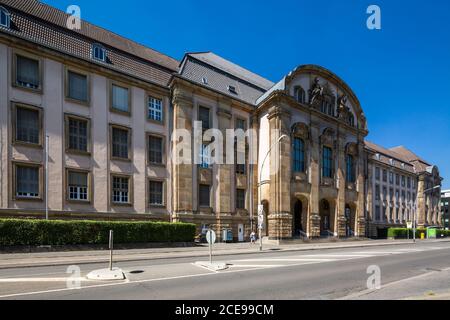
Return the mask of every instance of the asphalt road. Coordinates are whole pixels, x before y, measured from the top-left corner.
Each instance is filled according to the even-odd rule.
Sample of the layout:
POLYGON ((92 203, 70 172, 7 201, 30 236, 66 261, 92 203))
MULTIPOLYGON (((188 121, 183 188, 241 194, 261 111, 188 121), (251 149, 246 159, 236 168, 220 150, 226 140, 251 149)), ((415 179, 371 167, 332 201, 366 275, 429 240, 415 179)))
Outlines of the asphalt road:
POLYGON ((230 265, 226 271, 214 272, 192 264, 199 258, 166 259, 136 262, 123 262, 116 265, 124 270, 127 280, 112 282, 86 281, 85 275, 92 270, 108 267, 103 264, 90 264, 80 265, 81 273, 70 276, 67 272, 68 266, 21 268, 0 270, 0 299, 150 299, 213 300, 217 299, 234 300, 259 299, 266 300, 289 299, 390 299, 444 297, 450 293, 450 242, 437 242, 375 247, 319 250, 303 252, 275 252, 245 255, 221 256, 220 260, 230 265), (368 267, 372 270, 379 270, 381 288, 368 290, 367 282, 372 273, 368 274, 368 267))

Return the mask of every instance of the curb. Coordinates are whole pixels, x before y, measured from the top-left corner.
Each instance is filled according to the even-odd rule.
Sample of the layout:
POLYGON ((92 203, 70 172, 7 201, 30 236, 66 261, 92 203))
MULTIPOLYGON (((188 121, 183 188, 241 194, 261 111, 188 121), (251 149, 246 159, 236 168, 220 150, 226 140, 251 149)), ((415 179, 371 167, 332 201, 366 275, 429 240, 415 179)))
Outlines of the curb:
MULTIPOLYGON (((357 248, 398 245, 413 244, 410 240, 409 242, 385 243, 371 243, 340 246, 328 246, 304 248, 280 248, 275 251, 270 249, 263 250, 263 253, 278 252, 296 252, 305 251, 328 250, 336 249, 357 248)), ((63 262, 51 262, 20 264, 13 264, 5 266, 0 266, 0 270, 4 270, 18 268, 43 267, 73 265, 85 265, 90 264, 105 263, 109 262, 109 258, 102 258, 98 260, 90 260, 82 261, 70 260, 63 262)), ((126 259, 128 258, 121 259, 116 256, 115 263, 122 262, 133 262, 157 260, 192 258, 200 258, 209 256, 209 252, 205 251, 191 255, 187 254, 182 254, 173 256, 157 257, 143 257, 126 259)), ((256 251, 257 247, 255 250, 246 252, 241 251, 227 252, 216 252, 214 256, 240 255, 259 254, 262 252, 256 251)), ((445 240, 437 240, 430 242, 425 242, 417 241, 416 243, 433 243, 450 242, 450 238, 445 240)))

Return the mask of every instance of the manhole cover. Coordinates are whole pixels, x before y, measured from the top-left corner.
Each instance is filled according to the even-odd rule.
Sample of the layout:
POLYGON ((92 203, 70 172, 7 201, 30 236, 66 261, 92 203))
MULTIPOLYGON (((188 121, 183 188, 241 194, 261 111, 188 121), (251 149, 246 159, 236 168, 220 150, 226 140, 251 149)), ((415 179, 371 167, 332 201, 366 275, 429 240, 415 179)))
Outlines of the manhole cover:
POLYGON ((135 270, 128 272, 131 274, 137 274, 144 273, 144 271, 142 270, 135 270))

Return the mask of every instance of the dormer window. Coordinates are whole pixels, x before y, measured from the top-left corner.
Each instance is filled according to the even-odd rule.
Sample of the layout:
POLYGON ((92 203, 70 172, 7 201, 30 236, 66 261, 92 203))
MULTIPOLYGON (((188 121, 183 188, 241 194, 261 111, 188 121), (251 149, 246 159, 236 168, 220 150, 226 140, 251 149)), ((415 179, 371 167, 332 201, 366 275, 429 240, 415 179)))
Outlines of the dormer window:
POLYGON ((228 91, 234 94, 237 94, 236 87, 230 85, 229 87, 228 85, 228 91))
POLYGON ((389 160, 390 164, 390 165, 394 166, 395 164, 394 160, 392 159, 389 160))
POLYGON ((92 51, 92 58, 96 60, 98 60, 104 62, 106 61, 106 50, 102 45, 98 44, 93 44, 92 51))
POLYGON ((10 14, 5 8, 1 7, 0 8, 0 26, 7 27, 5 28, 10 28, 10 14))
POLYGON ((205 77, 202 78, 202 82, 204 85, 208 85, 208 79, 205 77))
POLYGON ((381 156, 379 153, 376 153, 375 156, 376 160, 380 160, 381 156))
POLYGON ((306 95, 305 90, 301 87, 299 86, 295 88, 294 92, 294 96, 297 102, 302 103, 304 104, 306 100, 306 95))

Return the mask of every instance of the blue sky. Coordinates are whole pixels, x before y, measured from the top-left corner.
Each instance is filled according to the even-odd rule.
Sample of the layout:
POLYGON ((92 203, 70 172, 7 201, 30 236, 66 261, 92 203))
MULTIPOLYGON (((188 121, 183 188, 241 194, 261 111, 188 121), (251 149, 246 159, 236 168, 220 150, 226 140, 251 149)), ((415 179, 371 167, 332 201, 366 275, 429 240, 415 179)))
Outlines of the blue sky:
POLYGON ((110 30, 178 59, 186 52, 199 51, 212 51, 275 82, 299 64, 316 64, 326 67, 344 79, 356 93, 367 116, 370 133, 367 139, 387 147, 403 145, 428 161, 438 165, 445 180, 444 187, 450 189, 450 6, 449 0, 407 1, 324 0, 320 1, 302 0, 267 1, 245 0, 210 1, 204 0, 157 1, 129 0, 125 3, 116 1, 67 0, 44 0, 49 4, 64 10, 71 4, 80 5, 83 19, 110 30), (381 8, 382 29, 373 31, 366 28, 367 6, 375 4, 381 8))

